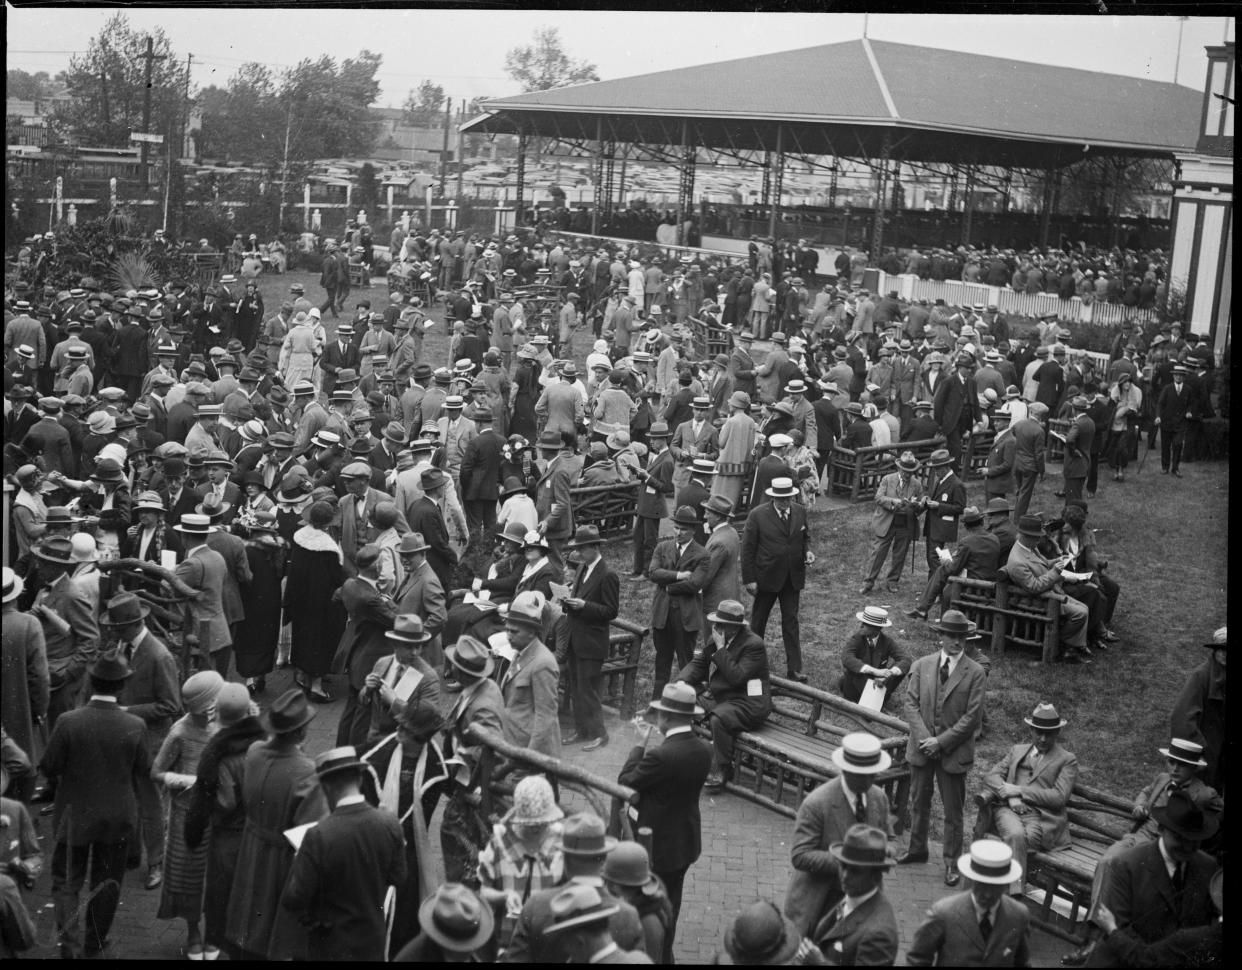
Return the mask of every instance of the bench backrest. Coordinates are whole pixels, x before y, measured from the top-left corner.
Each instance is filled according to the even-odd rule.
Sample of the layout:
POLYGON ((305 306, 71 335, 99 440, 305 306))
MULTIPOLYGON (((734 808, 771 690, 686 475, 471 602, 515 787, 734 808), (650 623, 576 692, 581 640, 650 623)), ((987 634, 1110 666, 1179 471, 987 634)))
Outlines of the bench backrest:
POLYGON ((903 721, 881 712, 874 711, 822 690, 785 678, 774 676, 770 680, 773 702, 773 719, 810 737, 822 737, 827 744, 836 747, 843 735, 858 731, 866 731, 880 737, 882 746, 892 754, 894 761, 903 760, 909 729, 903 721))
POLYGON ((595 486, 578 486, 570 489, 575 525, 595 525, 604 537, 630 535, 641 483, 636 481, 629 483, 620 483, 595 486))
POLYGON ((1110 845, 1132 830, 1131 803, 1112 794, 1079 782, 1073 788, 1068 805, 1068 815, 1071 825, 1071 833, 1075 840, 1093 842, 1110 845))

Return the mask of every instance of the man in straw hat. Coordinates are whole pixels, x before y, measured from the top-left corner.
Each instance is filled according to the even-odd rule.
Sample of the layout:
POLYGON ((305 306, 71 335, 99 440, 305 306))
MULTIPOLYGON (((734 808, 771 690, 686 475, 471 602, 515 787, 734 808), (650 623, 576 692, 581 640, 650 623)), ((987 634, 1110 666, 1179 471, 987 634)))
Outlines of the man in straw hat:
POLYGON ((968 852, 957 859, 957 867, 970 883, 970 888, 937 901, 928 910, 907 955, 907 963, 912 966, 1029 966, 1029 913, 1023 903, 1006 897, 1005 888, 1021 875, 1021 866, 1012 858, 1012 850, 1004 843, 992 840, 980 840, 972 843, 968 852))
MULTIPOLYGON (((1223 815, 1224 802, 1215 790, 1202 782, 1200 774, 1207 764, 1203 757, 1203 746, 1174 736, 1166 746, 1158 749, 1165 759, 1165 766, 1136 797, 1131 814, 1136 828, 1109 846, 1097 864, 1092 881, 1091 907, 1087 916, 1103 929, 1099 916, 1103 902, 1110 890, 1114 864, 1117 858, 1130 849, 1157 840, 1160 835, 1160 825, 1152 815, 1153 811, 1166 807, 1171 794, 1180 791, 1204 812, 1223 815)), ((1083 947, 1061 959, 1064 965, 1080 965, 1088 959, 1102 933, 1088 928, 1088 941, 1083 947)))
POLYGON ((701 701, 709 713, 709 725, 713 746, 713 766, 704 786, 715 793, 723 789, 732 774, 732 759, 735 735, 743 731, 755 729, 766 720, 771 710, 770 678, 766 647, 761 637, 747 628, 745 610, 740 601, 724 600, 707 618, 712 625, 712 636, 706 643, 696 647, 692 661, 677 675, 676 680, 696 687, 705 683, 711 694, 710 702, 701 701))
POLYGON ((805 683, 807 678, 802 669, 799 614, 801 591, 805 585, 807 567, 814 562, 807 509, 794 501, 800 492, 790 477, 779 476, 773 479, 765 491, 768 501, 753 506, 748 514, 742 538, 742 582, 754 599, 751 630, 763 638, 772 609, 779 601, 787 674, 789 678, 805 683))
POLYGON ((841 696, 857 704, 869 682, 886 691, 884 697, 886 702, 898 696, 898 688, 911 666, 912 658, 908 650, 888 632, 892 625, 887 609, 869 605, 855 615, 861 625, 842 649, 842 660, 843 673, 838 685, 841 696))
POLYGON ((1013 745, 1002 760, 992 767, 983 781, 987 791, 976 798, 980 811, 975 830, 977 838, 994 831, 1013 851, 1015 859, 1024 875, 1009 888, 1012 895, 1022 895, 1028 851, 1040 849, 1049 851, 1069 846, 1068 803, 1078 772, 1077 757, 1059 744, 1060 732, 1067 722, 1059 716, 1054 705, 1040 702, 1024 721, 1032 730, 1033 740, 1013 745))
POLYGON ((958 876, 953 861, 962 846, 966 777, 974 759, 974 747, 982 716, 986 675, 982 666, 965 654, 966 639, 977 629, 959 610, 948 610, 932 628, 940 633, 941 650, 918 658, 911 666, 906 685, 906 711, 910 730, 906 756, 911 768, 912 825, 908 850, 897 860, 899 864, 928 862, 927 840, 933 785, 939 789, 944 810, 943 856, 946 885, 957 886, 958 876))
MULTIPOLYGON (((153 763, 174 721, 183 711, 177 662, 165 644, 149 631, 144 622, 151 609, 133 592, 123 592, 108 601, 99 621, 101 627, 130 668, 131 676, 125 688, 125 710, 141 718, 146 726, 145 737, 148 757, 153 763)), ((137 783, 143 841, 147 856, 148 872, 145 888, 154 889, 161 883, 165 833, 164 812, 160 793, 148 777, 137 783)))
MULTIPOLYGON (((573 943, 552 929, 558 918, 552 906, 553 901, 565 891, 588 890, 595 894, 599 906, 609 910, 599 917, 599 930, 610 935, 619 947, 641 949, 644 939, 638 912, 629 904, 618 900, 603 887, 601 875, 607 856, 617 846, 617 840, 606 834, 604 821, 589 810, 571 816, 564 821, 561 842, 567 880, 564 884, 532 893, 524 904, 503 957, 504 962, 544 964, 583 962, 596 954, 596 950, 573 950, 573 943)), ((553 802, 552 807, 556 813, 560 811, 553 802)))
MULTIPOLYGON (((821 920, 835 910, 846 894, 840 860, 831 850, 834 844, 839 847, 853 826, 860 824, 880 830, 882 848, 886 840, 893 838, 889 816, 889 801, 882 789, 875 784, 876 777, 891 768, 891 756, 882 750, 879 738, 864 732, 846 734, 832 757, 841 774, 819 786, 805 798, 798 810, 791 850, 792 871, 787 892, 784 912, 801 932, 808 935, 821 925, 821 920)), ((879 854, 890 865, 885 851, 879 854)))
POLYGON ((665 955, 671 955, 686 873, 701 855, 700 793, 712 765, 712 747, 692 731, 693 718, 704 716, 705 710, 698 706, 693 688, 684 683, 666 684, 660 697, 649 703, 646 723, 636 720, 637 740, 618 776, 618 782, 640 792, 635 828, 648 827, 652 832, 652 856, 658 868, 653 869, 663 882, 673 909, 673 919, 664 943, 665 955), (662 741, 657 747, 649 747, 652 714, 662 741))
POLYGON ((316 775, 314 761, 302 752, 309 724, 316 714, 302 690, 295 688, 276 698, 263 721, 271 739, 252 745, 245 756, 244 774, 253 797, 245 800, 246 823, 238 853, 239 863, 229 895, 226 938, 238 951, 239 958, 256 960, 308 958, 306 932, 292 912, 279 906, 295 856, 294 847, 282 834, 293 827, 320 821, 329 809, 316 775))
POLYGON ((388 952, 384 905, 387 887, 404 885, 406 877, 406 857, 400 823, 392 814, 367 804, 360 789, 364 767, 353 747, 345 746, 327 750, 315 758, 315 774, 332 812, 306 833, 293 861, 279 905, 309 926, 309 953, 319 960, 383 962, 388 952))
POLYGON ((917 534, 918 516, 922 510, 925 491, 923 484, 915 476, 922 465, 912 451, 904 451, 896 461, 896 470, 884 476, 877 487, 872 522, 872 540, 861 593, 865 595, 871 593, 891 548, 892 559, 887 578, 887 587, 890 592, 897 592, 903 567, 912 541, 917 534))
POLYGON ((186 554, 175 570, 176 577, 198 592, 197 597, 189 602, 203 656, 209 657, 214 668, 223 675, 227 676, 231 654, 232 636, 223 606, 224 588, 228 573, 228 567, 223 556, 207 545, 207 537, 217 528, 212 525, 210 516, 202 513, 186 513, 174 528, 180 534, 186 554))
POLYGON ((89 700, 84 707, 64 713, 57 721, 40 764, 40 771, 56 785, 52 830, 56 843, 52 858, 52 892, 61 956, 68 959, 98 958, 108 946, 108 935, 120 901, 127 861, 138 838, 138 781, 150 777, 150 762, 144 740, 145 727, 140 717, 125 711, 117 702, 130 676, 130 668, 122 655, 112 651, 96 660, 89 669, 89 700), (85 908, 85 924, 79 918, 79 898, 89 867, 91 897, 85 908))
MULTIPOLYGON (((825 965, 826 961, 817 947, 799 932, 791 920, 783 916, 775 904, 766 900, 757 900, 741 910, 725 932, 724 947, 730 961, 737 966, 825 965)), ((718 955, 713 962, 724 962, 718 955)))
POLYGON ((888 853, 888 835, 883 828, 861 823, 850 826, 841 840, 829 846, 828 855, 836 862, 843 899, 823 918, 811 936, 831 963, 843 966, 875 965, 888 966, 895 962, 898 949, 898 934, 895 914, 883 891, 884 873, 894 864, 888 853))

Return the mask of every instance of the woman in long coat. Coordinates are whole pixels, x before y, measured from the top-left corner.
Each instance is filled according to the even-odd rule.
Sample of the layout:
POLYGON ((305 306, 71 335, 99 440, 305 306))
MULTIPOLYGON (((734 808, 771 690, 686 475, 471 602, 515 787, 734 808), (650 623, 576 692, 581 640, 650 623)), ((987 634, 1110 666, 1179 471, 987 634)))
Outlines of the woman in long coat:
POLYGON ((542 390, 539 379, 543 370, 528 348, 524 347, 518 351, 519 367, 513 382, 512 417, 509 423, 510 434, 521 435, 531 442, 537 438, 538 432, 535 405, 539 398, 542 390))
MULTIPOLYGON (((0 682, 0 711, 3 715, 3 729, 16 745, 36 764, 42 756, 45 739, 35 725, 35 720, 46 715, 50 694, 50 683, 42 624, 31 614, 19 611, 18 605, 25 583, 7 566, 4 570, 4 583, 2 615, 3 659, 3 676, 0 682)), ((11 797, 23 800, 33 793, 34 776, 13 782, 11 797)))
POLYGON ((246 679, 246 685, 253 695, 265 691, 265 676, 274 669, 281 624, 281 583, 285 568, 286 548, 277 531, 276 513, 269 511, 255 513, 249 528, 250 538, 246 543, 246 554, 253 580, 243 588, 243 603, 246 618, 245 635, 235 643, 235 659, 238 675, 246 679))
POLYGON ((316 714, 299 691, 290 689, 273 704, 266 721, 272 739, 254 744, 245 754, 242 796, 246 819, 238 854, 239 861, 229 896, 226 937, 239 951, 240 959, 265 960, 307 959, 305 929, 279 903, 296 852, 283 833, 305 823, 318 821, 328 812, 324 794, 318 783, 313 760, 301 751, 308 723, 316 714))
POLYGON ((321 679, 331 671, 331 663, 345 627, 346 619, 344 607, 331 596, 344 584, 343 556, 340 547, 326 530, 333 518, 333 508, 328 502, 314 502, 307 511, 308 524, 294 534, 288 565, 283 607, 292 627, 291 663, 300 673, 298 681, 316 700, 329 698, 321 679), (302 680, 303 676, 310 678, 309 684, 302 680))

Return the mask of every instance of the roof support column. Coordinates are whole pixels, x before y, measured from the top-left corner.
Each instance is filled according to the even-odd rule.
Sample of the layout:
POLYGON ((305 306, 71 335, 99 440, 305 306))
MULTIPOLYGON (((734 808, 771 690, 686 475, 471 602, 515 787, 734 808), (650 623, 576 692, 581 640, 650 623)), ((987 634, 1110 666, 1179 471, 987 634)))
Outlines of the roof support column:
POLYGON ((1051 216, 1055 203, 1056 184, 1059 180, 1059 169, 1049 169, 1045 171, 1043 198, 1041 210, 1040 229, 1040 247, 1046 247, 1048 243, 1051 216))
POLYGON ((764 153, 764 161, 762 164, 762 178, 760 202, 762 207, 767 207, 771 198, 771 176, 773 161, 773 156, 772 152, 768 151, 764 153))
POLYGON ((962 244, 969 245, 971 237, 972 217, 975 201, 975 168, 974 164, 967 164, 966 169, 966 181, 961 234, 960 240, 962 244))
POLYGON ((776 134, 776 149, 773 155, 771 172, 771 189, 769 201, 769 214, 768 237, 776 239, 776 227, 779 217, 779 211, 781 207, 781 196, 783 188, 784 162, 783 143, 785 126, 778 122, 776 134))
POLYGON ((517 151, 517 164, 515 176, 515 227, 523 225, 525 212, 524 207, 524 196, 526 167, 527 137, 525 132, 519 132, 517 151))
POLYGON ((594 181, 594 203, 591 222, 591 231, 594 236, 599 234, 602 220, 610 215, 613 172, 615 157, 615 141, 604 141, 602 119, 597 117, 596 134, 597 151, 594 181))
POLYGON ((838 177, 840 165, 839 159, 833 155, 833 164, 831 170, 828 200, 828 209, 835 208, 838 185, 838 177))
POLYGON ((1013 176, 1012 168, 1007 168, 1005 174, 1003 184, 1002 207, 1002 211, 1007 214, 1010 208, 1011 200, 1013 176))
POLYGON ((891 136, 889 132, 885 131, 882 143, 877 176, 878 180, 871 241, 870 254, 873 261, 878 260, 881 252, 885 222, 886 198, 886 190, 888 175, 888 166, 891 150, 891 136))
POLYGON ((691 143, 688 121, 683 120, 681 140, 684 151, 679 189, 677 215, 677 236, 679 244, 684 244, 682 237, 683 227, 689 215, 693 211, 697 153, 695 145, 691 143))

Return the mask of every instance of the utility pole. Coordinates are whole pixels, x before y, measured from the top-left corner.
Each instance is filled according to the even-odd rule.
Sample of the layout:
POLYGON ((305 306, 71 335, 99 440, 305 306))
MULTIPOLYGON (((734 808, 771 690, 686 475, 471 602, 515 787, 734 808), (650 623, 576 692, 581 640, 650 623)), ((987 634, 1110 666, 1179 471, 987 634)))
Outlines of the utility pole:
MULTIPOLYGON (((154 55, 153 50, 153 38, 149 35, 146 40, 146 50, 143 56, 145 61, 144 78, 144 91, 142 121, 143 133, 149 133, 151 108, 152 73, 154 60, 163 59, 167 55, 154 55)), ((140 143, 140 166, 141 188, 145 196, 149 188, 149 178, 148 165, 149 145, 145 140, 140 143)))
POLYGON ((446 98, 443 137, 439 181, 439 194, 442 199, 446 197, 447 159, 449 140, 449 131, 451 124, 452 98, 446 98))
POLYGON ((1175 69, 1173 83, 1178 83, 1183 35, 1185 23, 1189 18, 1186 16, 1180 16, 1176 19, 1179 21, 1179 28, 1178 39, 1175 63, 1175 69))
POLYGON ((456 195, 459 206, 463 191, 464 164, 463 163, 464 137, 461 131, 461 126, 464 125, 465 118, 466 102, 463 97, 459 107, 456 156, 457 160, 456 195))
POLYGON ((283 226, 283 219, 285 207, 285 201, 287 177, 287 171, 291 126, 292 102, 290 102, 287 118, 282 165, 281 192, 279 210, 279 224, 276 231, 278 236, 283 226))

